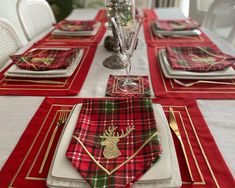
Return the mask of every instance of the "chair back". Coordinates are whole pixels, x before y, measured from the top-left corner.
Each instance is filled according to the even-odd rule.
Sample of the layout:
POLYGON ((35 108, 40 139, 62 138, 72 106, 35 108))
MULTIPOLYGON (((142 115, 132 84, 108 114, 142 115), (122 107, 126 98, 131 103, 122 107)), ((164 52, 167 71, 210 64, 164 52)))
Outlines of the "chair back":
POLYGON ((204 18, 211 4, 214 0, 190 0, 189 13, 189 17, 195 20, 200 24, 202 24, 204 18))
POLYGON ((136 7, 145 8, 153 8, 155 5, 155 1, 153 0, 135 0, 136 6, 136 7))
POLYGON ((19 38, 10 22, 9 23, 6 19, 0 18, 0 68, 2 68, 6 63, 9 59, 9 55, 11 55, 13 54, 20 48, 21 44, 19 38))
MULTIPOLYGON (((86 0, 85 3, 84 7, 87 8, 103 8, 105 5, 105 1, 103 0, 86 0)), ((136 6, 136 7, 145 8, 149 8, 153 7, 155 1, 153 0, 135 0, 136 6)))
POLYGON ((235 36, 235 1, 233 0, 215 0, 211 5, 207 13, 203 22, 202 26, 207 29, 214 32, 221 37, 225 39, 228 43, 232 43, 235 36))
POLYGON ((26 36, 28 40, 30 40, 44 31, 49 28, 52 24, 56 22, 55 19, 54 15, 50 6, 45 0, 18 0, 17 7, 18 16, 19 16, 22 27, 26 36))

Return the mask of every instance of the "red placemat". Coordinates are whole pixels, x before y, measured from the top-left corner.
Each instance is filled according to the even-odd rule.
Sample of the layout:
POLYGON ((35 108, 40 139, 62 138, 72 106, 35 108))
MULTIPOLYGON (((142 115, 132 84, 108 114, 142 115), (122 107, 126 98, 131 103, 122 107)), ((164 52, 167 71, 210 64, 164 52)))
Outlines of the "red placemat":
MULTIPOLYGON (((74 95, 78 94, 83 84, 88 72, 96 51, 96 46, 83 46, 84 51, 83 56, 78 66, 74 72, 70 77, 66 78, 41 79, 31 78, 30 79, 26 78, 15 78, 5 77, 4 74, 5 72, 11 65, 6 68, 5 70, 0 73, 0 95, 20 95, 43 96, 53 96, 70 95, 74 95)), ((66 45, 66 47, 72 48, 73 46, 66 45)), ((44 45, 39 47, 45 47, 44 45)), ((35 45, 31 48, 36 47, 35 45)), ((51 46, 46 46, 49 47, 51 46)))
POLYGON ((110 75, 107 85, 106 92, 106 96, 115 97, 149 97, 151 96, 149 83, 148 76, 144 76, 130 75, 129 78, 130 78, 132 82, 136 83, 138 85, 135 87, 124 86, 126 87, 124 88, 119 87, 119 84, 122 84, 128 76, 124 75, 118 75, 120 76, 114 75, 110 75), (129 88, 129 91, 125 90, 125 88, 129 88))
POLYGON ((91 44, 98 44, 102 39, 105 33, 106 29, 105 25, 106 17, 106 11, 104 10, 100 10, 96 16, 94 20, 94 21, 98 21, 101 22, 101 25, 98 31, 95 35, 91 36, 86 36, 82 37, 78 36, 55 36, 51 35, 51 33, 53 30, 40 40, 38 43, 53 43, 58 42, 68 44, 87 45, 88 43, 91 44))
MULTIPOLYGON (((170 99, 166 100, 162 99, 153 99, 154 103, 158 103, 162 104, 167 117, 169 106, 173 108, 189 161, 195 183, 191 184, 181 149, 178 142, 173 133, 173 139, 174 137, 183 183, 183 187, 234 187, 235 183, 233 178, 225 163, 223 158, 197 106, 195 101, 180 99, 182 100, 170 99)), ((43 159, 45 152, 56 122, 58 118, 58 113, 61 108, 61 106, 66 105, 71 109, 75 103, 82 103, 83 99, 73 98, 46 98, 32 119, 14 150, 0 172, 0 187, 36 187, 46 187, 46 182, 45 182, 49 168, 54 152, 57 143, 61 132, 61 127, 58 131, 49 154, 48 160, 46 162, 44 170, 42 174, 38 174, 39 169, 43 159)))
MULTIPOLYGON (((161 70, 159 63, 158 56, 158 50, 164 47, 157 47, 148 47, 149 68, 150 68, 151 81, 155 96, 160 97, 167 98, 165 97, 184 98, 198 98, 213 99, 211 98, 218 99, 235 99, 235 85, 230 85, 206 84, 196 84, 190 87, 185 87, 180 85, 176 83, 171 79, 165 78, 161 70)), ((198 80, 180 80, 187 83, 188 82, 194 82, 198 80)), ((235 80, 223 80, 224 82, 235 83, 235 80)))
POLYGON ((188 38, 179 38, 173 37, 169 38, 165 37, 164 38, 158 37, 153 35, 152 29, 152 25, 155 21, 153 20, 157 20, 157 14, 156 16, 154 10, 150 10, 146 9, 144 12, 147 16, 143 23, 145 38, 147 44, 150 45, 169 45, 177 43, 177 44, 182 43, 187 43, 198 44, 207 42, 210 40, 201 30, 202 34, 198 36, 191 36, 188 38))

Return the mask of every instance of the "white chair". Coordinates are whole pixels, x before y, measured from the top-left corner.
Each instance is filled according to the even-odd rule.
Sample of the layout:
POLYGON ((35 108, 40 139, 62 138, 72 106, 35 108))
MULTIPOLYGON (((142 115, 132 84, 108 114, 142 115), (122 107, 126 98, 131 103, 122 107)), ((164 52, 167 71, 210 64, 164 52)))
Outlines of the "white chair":
POLYGON ((190 0, 189 11, 189 17, 195 20, 200 24, 202 24, 204 18, 211 4, 214 0, 190 0))
POLYGON ((49 4, 44 0, 18 0, 17 5, 17 10, 20 21, 26 36, 28 40, 30 40, 44 31, 54 24, 56 21, 53 13, 49 4))
POLYGON ((16 34, 15 30, 11 24, 11 23, 6 20, 2 18, 0 18, 0 69, 6 64, 9 59, 9 55, 11 55, 13 54, 20 48, 21 44, 20 39, 19 39, 17 34, 16 34))
POLYGON ((223 38, 231 45, 235 37, 235 1, 233 0, 215 0, 211 5, 203 21, 202 27, 203 27, 215 33, 219 36, 223 38))
POLYGON ((155 0, 135 0, 136 6, 136 7, 145 8, 153 8, 155 5, 155 0))
POLYGON ((158 0, 156 4, 157 7, 163 8, 176 7, 180 8, 184 15, 184 16, 188 17, 189 11, 189 0, 158 0))

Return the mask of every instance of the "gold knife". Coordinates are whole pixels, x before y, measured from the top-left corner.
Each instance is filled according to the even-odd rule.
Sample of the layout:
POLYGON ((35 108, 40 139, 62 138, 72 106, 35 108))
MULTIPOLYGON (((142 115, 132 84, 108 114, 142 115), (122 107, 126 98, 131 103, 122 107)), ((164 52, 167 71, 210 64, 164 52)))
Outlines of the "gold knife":
POLYGON ((185 149, 182 139, 181 135, 180 134, 178 126, 176 120, 173 109, 172 108, 171 106, 169 109, 169 124, 171 128, 179 140, 181 145, 186 162, 189 174, 190 174, 190 178, 192 182, 194 182, 193 175, 192 177, 192 172, 190 167, 187 155, 185 149))

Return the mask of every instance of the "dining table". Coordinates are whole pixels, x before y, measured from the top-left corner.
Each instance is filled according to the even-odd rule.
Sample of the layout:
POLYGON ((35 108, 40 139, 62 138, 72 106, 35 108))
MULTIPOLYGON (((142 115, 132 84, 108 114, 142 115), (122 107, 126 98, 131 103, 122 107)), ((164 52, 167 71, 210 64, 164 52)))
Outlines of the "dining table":
MULTIPOLYGON (((158 8, 156 9, 143 9, 143 25, 140 30, 138 37, 138 45, 131 58, 132 66, 131 71, 131 75, 148 76, 150 88, 150 97, 155 103, 159 103, 166 107, 171 106, 177 107, 181 106, 183 117, 187 116, 185 109, 188 109, 191 114, 195 127, 189 130, 189 135, 195 135, 186 139, 193 145, 187 148, 192 151, 195 146, 195 155, 209 156, 204 165, 208 166, 208 172, 201 172, 212 174, 214 182, 210 179, 209 184, 215 187, 223 187, 235 183, 228 184, 224 183, 219 176, 225 172, 234 179, 235 175, 235 115, 235 86, 230 86, 229 89, 224 88, 218 89, 219 85, 208 84, 200 89, 200 84, 191 88, 176 89, 180 86, 170 81, 161 74, 158 67, 156 67, 157 57, 156 53, 159 47, 187 44, 191 46, 198 45, 204 42, 211 41, 223 52, 231 55, 235 55, 235 48, 207 28, 199 27, 203 34, 199 39, 177 39, 172 38, 162 39, 154 39, 149 32, 149 24, 156 19, 166 20, 173 19, 184 19, 186 18, 179 8, 158 8), (215 161, 210 160, 215 156, 215 161), (198 134, 194 134, 195 129, 198 134)), ((62 92, 59 96, 52 92, 40 94, 40 90, 32 93, 28 92, 21 94, 19 90, 15 93, 12 91, 6 92, 0 88, 0 169, 5 172, 4 176, 0 172, 0 181, 5 176, 10 176, 8 187, 22 187, 19 185, 24 185, 21 175, 24 171, 23 166, 27 164, 27 157, 22 157, 28 155, 27 150, 31 150, 34 144, 40 144, 32 138, 38 137, 39 126, 37 129, 37 123, 47 119, 45 110, 47 110, 46 105, 67 102, 71 105, 86 98, 102 99, 107 98, 106 93, 106 88, 110 75, 126 75, 126 69, 109 69, 103 66, 103 61, 113 53, 106 50, 104 44, 106 36, 112 35, 112 31, 105 26, 105 10, 101 15, 100 10, 92 9, 74 9, 66 19, 69 20, 94 20, 99 13, 99 21, 102 22, 102 34, 97 38, 87 40, 72 38, 64 40, 51 38, 47 35, 55 28, 52 26, 20 49, 20 52, 24 51, 34 45, 39 43, 44 47, 63 46, 87 46, 94 49, 89 55, 91 56, 83 66, 78 74, 82 74, 80 79, 79 75, 75 81, 74 87, 79 87, 79 89, 69 92, 62 92), (13 159, 17 159, 16 164, 17 168, 12 165, 13 159), (21 150, 25 153, 15 152, 21 150), (76 82, 81 83, 76 86, 76 82), (28 130, 29 124, 31 128, 28 130), (8 165, 9 167, 3 168, 8 165)), ((45 181, 46 174, 34 181, 45 181)), ((183 186, 190 187, 189 183, 183 181, 183 186)), ((43 135, 37 139, 43 141, 43 135)), ((195 177, 201 177, 195 171, 195 177)), ((207 167, 198 165, 200 169, 207 167)), ((30 176, 25 179, 30 182, 30 176)), ((197 183, 191 186, 197 188, 197 183)), ((28 187, 35 185, 31 182, 28 187)), ((195 168, 197 168, 197 162, 195 162, 195 168)), ((180 119, 180 114, 177 115, 178 119, 180 119)), ((5 68, 10 65, 6 63, 5 68)), ((190 118, 188 120, 184 122, 190 122, 190 118)), ((47 164, 48 169, 50 164, 47 164)))

